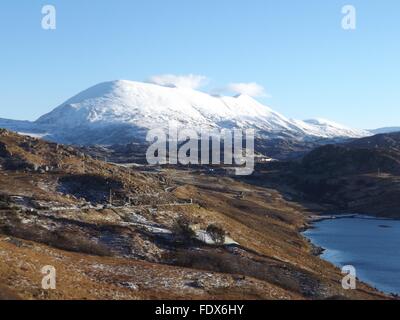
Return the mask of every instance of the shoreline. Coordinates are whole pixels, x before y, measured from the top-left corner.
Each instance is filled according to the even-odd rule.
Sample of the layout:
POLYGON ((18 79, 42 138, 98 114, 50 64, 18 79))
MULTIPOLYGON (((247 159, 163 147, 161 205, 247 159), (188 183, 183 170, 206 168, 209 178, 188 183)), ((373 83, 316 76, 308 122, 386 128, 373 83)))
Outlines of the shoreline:
POLYGON ((346 219, 350 219, 354 218, 370 220, 394 221, 396 221, 400 220, 400 218, 395 219, 397 218, 380 217, 372 215, 364 214, 348 214, 345 213, 341 214, 318 214, 309 216, 307 220, 312 224, 316 222, 320 222, 326 220, 346 219))

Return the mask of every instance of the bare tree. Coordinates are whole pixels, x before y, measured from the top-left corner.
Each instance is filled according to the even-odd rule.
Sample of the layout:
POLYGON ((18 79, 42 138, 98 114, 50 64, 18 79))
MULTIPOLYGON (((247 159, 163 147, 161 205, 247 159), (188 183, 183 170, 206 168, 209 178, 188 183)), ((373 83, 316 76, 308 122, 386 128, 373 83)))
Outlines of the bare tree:
POLYGON ((213 224, 212 224, 208 226, 206 231, 214 242, 218 245, 221 245, 225 243, 226 232, 225 231, 223 228, 217 225, 213 224))

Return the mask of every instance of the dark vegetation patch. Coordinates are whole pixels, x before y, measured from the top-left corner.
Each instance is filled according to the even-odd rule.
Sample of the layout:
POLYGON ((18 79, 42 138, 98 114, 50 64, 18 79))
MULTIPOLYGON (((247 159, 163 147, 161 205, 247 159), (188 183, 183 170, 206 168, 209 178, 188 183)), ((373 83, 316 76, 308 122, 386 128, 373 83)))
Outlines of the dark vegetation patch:
POLYGON ((63 250, 101 256, 112 256, 111 252, 107 247, 103 245, 80 236, 73 232, 69 232, 60 230, 56 230, 52 232, 40 227, 34 229, 21 226, 0 226, 0 233, 9 236, 11 236, 30 241, 33 241, 45 244, 49 246, 63 250))
POLYGON ((348 175, 373 173, 382 172, 394 174, 400 174, 400 168, 399 153, 395 158, 393 153, 379 149, 369 149, 351 148, 341 145, 328 145, 317 149, 308 154, 302 161, 302 169, 305 174, 319 175, 323 177, 327 177, 348 175))
POLYGON ((191 226, 193 222, 191 219, 185 216, 180 217, 174 221, 174 223, 172 227, 172 231, 175 237, 175 240, 179 243, 191 243, 194 239, 196 235, 191 226))
POLYGON ((62 229, 56 229, 51 231, 39 225, 35 225, 34 228, 29 224, 23 224, 20 217, 16 213, 15 211, 2 212, 4 220, 0 221, 0 233, 6 235, 30 241, 33 241, 45 244, 49 246, 64 250, 75 252, 79 252, 93 255, 104 256, 110 256, 111 252, 106 246, 91 240, 72 230, 62 229))
POLYGON ((179 250, 167 253, 164 259, 175 265, 183 267, 229 274, 247 276, 271 283, 293 292, 298 292, 306 296, 315 297, 320 282, 311 274, 291 266, 285 265, 277 261, 262 256, 250 254, 243 250, 239 249, 235 250, 222 249, 213 250, 196 248, 196 250, 179 250))
POLYGON ((24 170, 33 171, 37 170, 38 166, 22 158, 17 156, 13 156, 13 157, 2 159, 2 165, 5 170, 24 170))
POLYGON ((213 241, 218 245, 221 245, 225 243, 226 232, 225 231, 222 226, 214 224, 210 224, 207 228, 206 231, 210 236, 213 241))
POLYGON ((72 195, 77 198, 82 198, 94 204, 101 204, 108 203, 110 199, 110 191, 112 200, 120 200, 124 198, 123 185, 120 181, 95 175, 73 175, 60 178, 59 181, 58 191, 67 195, 72 195))
POLYGON ((4 194, 0 194, 0 210, 6 210, 11 208, 10 198, 8 196, 4 194))

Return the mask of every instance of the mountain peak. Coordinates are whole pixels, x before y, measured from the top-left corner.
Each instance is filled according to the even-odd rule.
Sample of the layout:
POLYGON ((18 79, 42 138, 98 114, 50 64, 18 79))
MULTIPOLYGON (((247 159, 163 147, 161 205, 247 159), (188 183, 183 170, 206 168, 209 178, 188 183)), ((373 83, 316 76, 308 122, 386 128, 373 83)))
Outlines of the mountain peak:
POLYGON ((304 121, 291 120, 276 112, 248 95, 242 94, 235 97, 221 96, 215 96, 193 89, 174 87, 168 87, 155 84, 125 80, 113 80, 95 85, 79 93, 33 123, 35 129, 48 134, 49 139, 67 143, 79 143, 83 141, 87 144, 95 144, 110 140, 114 143, 120 143, 122 139, 130 139, 139 135, 143 140, 148 129, 157 128, 167 128, 170 121, 183 127, 196 129, 207 128, 222 129, 226 128, 255 129, 261 137, 292 137, 298 139, 309 137, 319 138, 356 137, 367 136, 368 132, 348 128, 323 119, 316 119, 304 121))

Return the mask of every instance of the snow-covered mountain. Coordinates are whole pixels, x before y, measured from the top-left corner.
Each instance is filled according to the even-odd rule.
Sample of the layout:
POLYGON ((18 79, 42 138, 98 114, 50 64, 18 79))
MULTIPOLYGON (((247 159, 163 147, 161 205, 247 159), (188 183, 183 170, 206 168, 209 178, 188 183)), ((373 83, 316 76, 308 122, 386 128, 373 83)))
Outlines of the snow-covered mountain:
POLYGON ((124 143, 134 139, 143 139, 148 129, 161 127, 166 128, 171 125, 187 128, 255 128, 260 136, 269 137, 286 137, 302 139, 360 137, 370 135, 369 131, 351 129, 329 121, 320 119, 303 121, 289 119, 267 107, 249 96, 241 95, 236 97, 220 96, 213 96, 196 90, 184 88, 168 87, 147 83, 120 80, 99 84, 84 91, 73 97, 52 111, 31 124, 33 129, 37 132, 46 132, 49 139, 65 143, 86 144, 101 144, 124 143))

